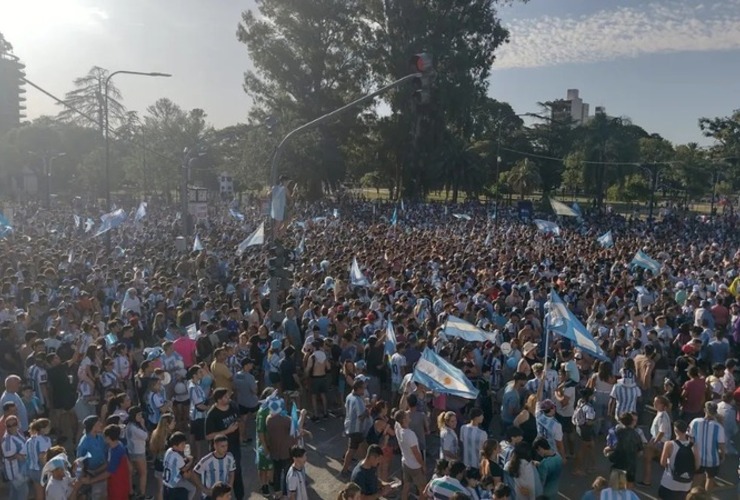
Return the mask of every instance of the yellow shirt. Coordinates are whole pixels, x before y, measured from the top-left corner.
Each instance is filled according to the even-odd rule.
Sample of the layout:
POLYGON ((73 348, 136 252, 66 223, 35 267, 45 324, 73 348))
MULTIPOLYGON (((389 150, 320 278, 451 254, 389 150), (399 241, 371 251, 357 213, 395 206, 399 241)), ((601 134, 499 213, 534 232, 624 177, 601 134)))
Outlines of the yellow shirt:
POLYGON ((232 374, 226 365, 226 364, 213 361, 210 368, 213 379, 213 388, 226 388, 233 391, 232 380, 232 374))

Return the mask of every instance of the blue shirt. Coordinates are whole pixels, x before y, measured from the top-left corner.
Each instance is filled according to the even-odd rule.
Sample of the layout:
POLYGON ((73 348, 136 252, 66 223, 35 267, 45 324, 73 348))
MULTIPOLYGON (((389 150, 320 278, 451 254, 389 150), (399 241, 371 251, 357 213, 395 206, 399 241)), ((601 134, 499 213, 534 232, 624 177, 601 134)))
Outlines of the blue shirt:
POLYGON ((17 393, 10 393, 5 391, 0 398, 0 410, 3 404, 7 402, 13 402, 17 409, 17 416, 19 420, 19 426, 21 431, 24 432, 28 430, 28 414, 25 405, 20 397, 17 393))
POLYGON ((79 442, 77 452, 77 457, 82 457, 89 453, 90 457, 87 461, 87 465, 89 469, 97 469, 106 463, 107 449, 103 436, 100 434, 93 436, 89 434, 83 434, 79 442))
POLYGON ((561 457, 557 454, 542 459, 539 466, 537 467, 543 487, 542 495, 553 499, 558 497, 559 483, 562 473, 563 465, 563 461, 561 457))
POLYGON ((520 410, 520 397, 518 391, 515 389, 513 384, 507 386, 502 398, 501 421, 506 424, 512 424, 520 410))

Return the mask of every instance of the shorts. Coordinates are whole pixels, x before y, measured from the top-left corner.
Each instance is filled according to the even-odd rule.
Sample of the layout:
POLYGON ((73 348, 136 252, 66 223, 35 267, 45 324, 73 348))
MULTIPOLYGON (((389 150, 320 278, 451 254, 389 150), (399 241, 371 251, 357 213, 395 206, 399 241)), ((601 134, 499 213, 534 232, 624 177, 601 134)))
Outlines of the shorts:
POLYGON ((258 471, 269 471, 273 470, 273 464, 272 460, 268 458, 265 454, 258 450, 257 455, 257 467, 258 471))
POLYGON ((592 442, 594 438, 594 429, 593 425, 580 425, 582 426, 577 426, 576 430, 582 441, 587 442, 592 442))
POLYGON ((28 476, 34 484, 41 484, 41 471, 39 470, 28 470, 28 476))
POLYGON ((188 490, 184 488, 171 488, 164 486, 163 489, 163 500, 188 500, 189 496, 188 490))
POLYGON ((685 500, 688 494, 688 491, 676 491, 670 490, 665 487, 661 485, 658 490, 658 498, 662 500, 685 500))
POLYGON ((205 419, 203 418, 201 419, 191 420, 189 425, 190 431, 196 441, 203 441, 206 439, 205 424, 205 419))
POLYGON ((248 415, 256 413, 259 410, 260 406, 249 407, 245 407, 245 406, 240 405, 238 406, 239 410, 239 414, 242 415, 248 415))
POLYGON ((357 450, 360 446, 365 440, 364 434, 360 432, 355 433, 350 433, 348 436, 349 443, 348 444, 350 450, 357 450))
POLYGON ((321 377, 310 377, 310 385, 311 393, 316 395, 323 394, 327 394, 329 386, 328 379, 325 375, 321 377))
POLYGON ((708 476, 706 477, 712 478, 716 477, 717 474, 719 470, 719 466, 707 467, 703 466, 699 467, 697 474, 698 473, 704 473, 708 476))
POLYGON ((561 416, 560 414, 556 414, 557 421, 561 424, 563 433, 569 434, 574 432, 575 428, 574 424, 572 422, 572 417, 568 416, 561 416))
POLYGON ((402 475, 403 483, 416 485, 420 492, 422 491, 427 481, 423 473, 423 468, 412 469, 402 464, 402 475))
POLYGON ((129 455, 128 456, 130 460, 146 460, 146 453, 140 454, 135 454, 129 453, 129 455))

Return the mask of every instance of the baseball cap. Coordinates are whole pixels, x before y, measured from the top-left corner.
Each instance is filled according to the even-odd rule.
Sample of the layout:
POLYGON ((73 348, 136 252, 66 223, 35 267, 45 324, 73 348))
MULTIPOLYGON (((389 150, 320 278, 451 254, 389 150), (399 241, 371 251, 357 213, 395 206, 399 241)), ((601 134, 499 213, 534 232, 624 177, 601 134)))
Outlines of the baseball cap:
POLYGON ((544 399, 540 404, 540 409, 544 412, 548 412, 555 409, 556 407, 555 403, 552 400, 548 399, 544 399))

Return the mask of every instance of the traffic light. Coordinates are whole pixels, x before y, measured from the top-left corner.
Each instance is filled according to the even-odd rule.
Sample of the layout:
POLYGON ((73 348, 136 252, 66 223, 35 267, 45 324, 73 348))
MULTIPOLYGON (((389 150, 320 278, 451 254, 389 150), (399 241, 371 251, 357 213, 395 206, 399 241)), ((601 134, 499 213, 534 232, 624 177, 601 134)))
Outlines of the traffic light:
POLYGON ((420 75, 412 79, 413 93, 413 97, 417 104, 428 104, 430 101, 431 82, 433 73, 433 63, 431 55, 424 53, 414 54, 410 61, 410 71, 420 75))
POLYGON ((268 273, 270 277, 278 278, 278 284, 280 289, 288 289, 292 286, 293 276, 293 264, 294 256, 292 251, 285 249, 279 242, 270 248, 270 256, 268 260, 268 273))

